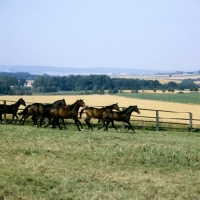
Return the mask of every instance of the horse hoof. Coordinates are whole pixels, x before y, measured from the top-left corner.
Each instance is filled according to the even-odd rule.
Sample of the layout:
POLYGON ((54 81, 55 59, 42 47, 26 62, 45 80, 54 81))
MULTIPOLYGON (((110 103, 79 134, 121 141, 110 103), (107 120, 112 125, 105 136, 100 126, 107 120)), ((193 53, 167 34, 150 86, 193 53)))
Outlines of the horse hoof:
POLYGON ((82 132, 84 129, 81 129, 82 132))

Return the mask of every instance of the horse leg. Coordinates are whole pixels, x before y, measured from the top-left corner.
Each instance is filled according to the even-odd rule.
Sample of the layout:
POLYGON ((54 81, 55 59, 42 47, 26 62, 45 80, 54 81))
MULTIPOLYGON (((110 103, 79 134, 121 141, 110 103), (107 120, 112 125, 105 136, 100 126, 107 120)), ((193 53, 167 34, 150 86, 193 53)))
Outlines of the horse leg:
POLYGON ((83 129, 83 128, 82 124, 79 119, 77 119, 79 124, 81 128, 82 131, 83 129))
POLYGON ((93 129, 91 125, 90 120, 92 118, 88 119, 90 118, 86 118, 85 121, 88 127, 88 129, 94 130, 93 129))
POLYGON ((2 118, 2 112, 0 115, 0 120, 2 124, 3 119, 2 118))
POLYGON ((128 121, 125 122, 129 125, 129 129, 127 130, 131 130, 130 129, 134 132, 135 132, 130 122, 128 121))
MULTIPOLYGON (((38 126, 42 127, 42 124, 45 118, 46 117, 41 117, 40 120, 40 125, 38 126)), ((48 122, 48 124, 49 124, 49 123, 48 122)))
POLYGON ((22 120, 23 119, 22 125, 24 125, 25 121, 28 117, 27 115, 26 117, 24 116, 20 119, 22 120))
POLYGON ((79 118, 73 118, 74 121, 79 131, 81 131, 79 126, 78 119, 79 118))
POLYGON ((65 118, 61 118, 64 128, 66 129, 66 125, 64 119, 65 118))
POLYGON ((14 121, 16 120, 14 120, 15 114, 12 114, 12 121, 9 122, 9 124, 13 122, 14 121))
POLYGON ((103 125, 96 130, 98 130, 102 129, 105 125, 106 126, 105 120, 106 121, 105 119, 102 119, 103 123, 103 125))
POLYGON ((15 118, 15 123, 18 119, 18 118, 17 114, 15 114, 16 120, 15 118))
POLYGON ((52 126, 50 127, 55 128, 54 125, 55 122, 53 121, 54 120, 49 117, 48 119, 48 123, 46 123, 46 125, 42 128, 46 128, 48 126, 52 126), (53 123, 52 124, 52 122, 53 122, 53 123))
POLYGON ((106 123, 106 129, 105 127, 104 131, 108 131, 108 126, 110 122, 110 121, 107 120, 106 123))
POLYGON ((117 130, 118 133, 118 130, 116 126, 114 124, 114 120, 112 120, 111 123, 112 123, 112 127, 116 129, 114 130, 117 130))
POLYGON ((58 126, 61 131, 62 129, 60 126, 59 122, 59 118, 57 118, 56 121, 55 121, 58 126))

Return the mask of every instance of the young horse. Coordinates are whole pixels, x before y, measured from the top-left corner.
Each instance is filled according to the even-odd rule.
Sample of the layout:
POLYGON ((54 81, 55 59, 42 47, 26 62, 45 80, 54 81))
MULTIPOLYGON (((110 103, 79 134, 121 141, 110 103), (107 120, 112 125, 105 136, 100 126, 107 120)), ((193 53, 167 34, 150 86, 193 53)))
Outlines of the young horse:
POLYGON ((114 121, 122 121, 128 124, 129 126, 128 130, 130 130, 131 129, 134 133, 134 130, 130 122, 130 118, 133 111, 138 112, 136 113, 140 114, 140 112, 137 106, 131 106, 127 107, 125 110, 118 112, 113 112, 115 111, 110 112, 110 113, 106 119, 106 127, 103 131, 108 130, 108 126, 110 122, 112 123, 112 127, 116 129, 118 131, 116 126, 114 125, 114 121))
POLYGON ((1 104, 0 107, 0 118, 1 124, 3 120, 2 118, 2 114, 6 113, 7 114, 12 114, 12 121, 9 123, 13 123, 11 122, 16 121, 18 118, 17 113, 20 105, 26 106, 26 105, 25 101, 21 98, 15 103, 16 104, 6 105, 1 104), (14 117, 16 117, 16 118, 14 121, 14 117))
POLYGON ((34 123, 33 125, 34 125, 38 126, 37 119, 41 117, 45 109, 46 110, 48 108, 59 106, 66 106, 66 104, 65 99, 61 99, 63 100, 58 100, 51 104, 34 103, 30 105, 27 106, 22 112, 18 113, 18 115, 22 115, 22 117, 19 122, 20 124, 23 119, 22 125, 24 125, 26 119, 30 116, 32 116, 32 119, 34 123))
MULTIPOLYGON (((64 119, 73 119, 79 131, 83 130, 82 124, 78 118, 78 112, 80 107, 81 107, 85 108, 86 106, 83 100, 79 99, 81 100, 78 100, 73 104, 69 106, 65 107, 56 107, 45 110, 44 114, 43 115, 47 117, 49 120, 50 122, 51 118, 53 118, 52 125, 54 125, 54 121, 58 126, 61 131, 60 123, 59 125, 59 120, 60 118, 63 122, 66 129, 66 127, 64 121, 64 119), (79 126, 79 124, 81 126, 81 130, 79 126)), ((47 124, 44 128, 48 126, 50 124, 47 124)))
POLYGON ((93 116, 93 118, 102 119, 103 121, 103 126, 99 128, 99 129, 103 127, 104 125, 105 127, 105 120, 111 111, 114 109, 118 111, 120 111, 120 109, 118 105, 118 103, 114 104, 113 104, 109 106, 106 106, 102 108, 87 107, 87 108, 81 110, 80 113, 80 119, 82 116, 83 111, 85 111, 86 117, 85 121, 88 127, 88 129, 94 130, 93 129, 91 125, 90 121, 93 116))

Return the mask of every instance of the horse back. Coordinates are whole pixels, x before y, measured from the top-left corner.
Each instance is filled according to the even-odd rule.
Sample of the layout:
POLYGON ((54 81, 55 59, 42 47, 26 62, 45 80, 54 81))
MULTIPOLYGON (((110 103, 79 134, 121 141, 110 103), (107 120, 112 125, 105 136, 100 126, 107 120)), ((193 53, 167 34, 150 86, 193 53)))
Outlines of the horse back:
POLYGON ((85 114, 88 116, 96 118, 101 118, 104 112, 105 112, 105 108, 101 108, 87 107, 85 110, 85 114))
POLYGON ((67 107, 59 107, 58 110, 57 116, 61 118, 70 118, 74 116, 75 114, 72 110, 67 107))
POLYGON ((0 107, 0 111, 4 112, 2 113, 12 114, 16 114, 18 110, 19 107, 15 106, 13 105, 15 104, 10 104, 12 105, 4 105, 6 106, 2 105, 0 107))
POLYGON ((113 111, 108 115, 108 119, 110 120, 121 121, 125 121, 130 119, 130 115, 128 115, 122 112, 117 112, 113 111))

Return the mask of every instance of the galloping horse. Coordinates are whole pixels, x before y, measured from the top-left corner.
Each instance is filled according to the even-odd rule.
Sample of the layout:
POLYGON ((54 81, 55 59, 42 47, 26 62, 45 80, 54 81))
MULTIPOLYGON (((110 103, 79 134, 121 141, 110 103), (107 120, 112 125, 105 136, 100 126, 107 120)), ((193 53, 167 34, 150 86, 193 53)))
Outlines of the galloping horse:
POLYGON ((0 107, 0 118, 1 124, 3 120, 2 118, 2 114, 6 113, 7 114, 12 114, 12 121, 9 123, 13 123, 12 122, 17 120, 18 118, 17 113, 20 105, 26 106, 26 105, 25 101, 21 98, 14 104, 9 105, 5 105, 1 104, 0 107), (14 117, 16 117, 16 120, 14 120, 14 117))
MULTIPOLYGON (((85 102, 81 99, 79 100, 78 100, 74 103, 72 105, 65 107, 57 107, 46 109, 43 114, 43 117, 47 117, 49 120, 50 122, 51 118, 53 118, 52 125, 54 125, 54 121, 58 126, 61 131, 60 123, 59 125, 59 119, 61 119, 62 120, 65 127, 66 128, 64 121, 64 119, 73 119, 79 131, 81 131, 82 128, 83 129, 81 122, 78 118, 78 112, 80 107, 86 108, 85 102), (81 127, 81 129, 80 130, 79 124, 81 127)), ((44 128, 48 126, 50 124, 47 124, 44 128)))
POLYGON ((18 113, 18 115, 22 115, 22 117, 19 122, 20 124, 23 119, 22 125, 24 125, 26 119, 30 116, 32 116, 32 119, 34 123, 34 125, 38 126, 37 120, 41 117, 43 112, 48 108, 59 106, 66 106, 66 104, 65 99, 60 99, 62 100, 58 100, 51 104, 34 103, 30 105, 26 106, 26 107, 22 112, 18 113))
POLYGON ((140 112, 137 106, 130 106, 128 107, 122 111, 118 112, 113 112, 115 111, 110 112, 107 118, 106 119, 106 127, 103 131, 108 130, 108 126, 110 122, 112 123, 112 127, 116 129, 118 131, 116 126, 114 125, 114 121, 122 121, 128 124, 129 125, 128 130, 130 130, 131 129, 134 133, 134 130, 130 122, 130 118, 133 111, 138 112, 136 113, 140 114, 140 112))
POLYGON ((81 110, 80 113, 80 119, 82 116, 82 114, 85 110, 86 117, 85 121, 88 127, 88 129, 94 130, 93 129, 91 125, 90 121, 93 116, 93 118, 102 119, 103 121, 103 126, 101 128, 104 126, 105 126, 105 120, 108 116, 110 112, 114 109, 118 111, 120 111, 120 109, 118 105, 118 103, 116 103, 109 106, 106 106, 102 108, 87 107, 87 108, 81 110))

